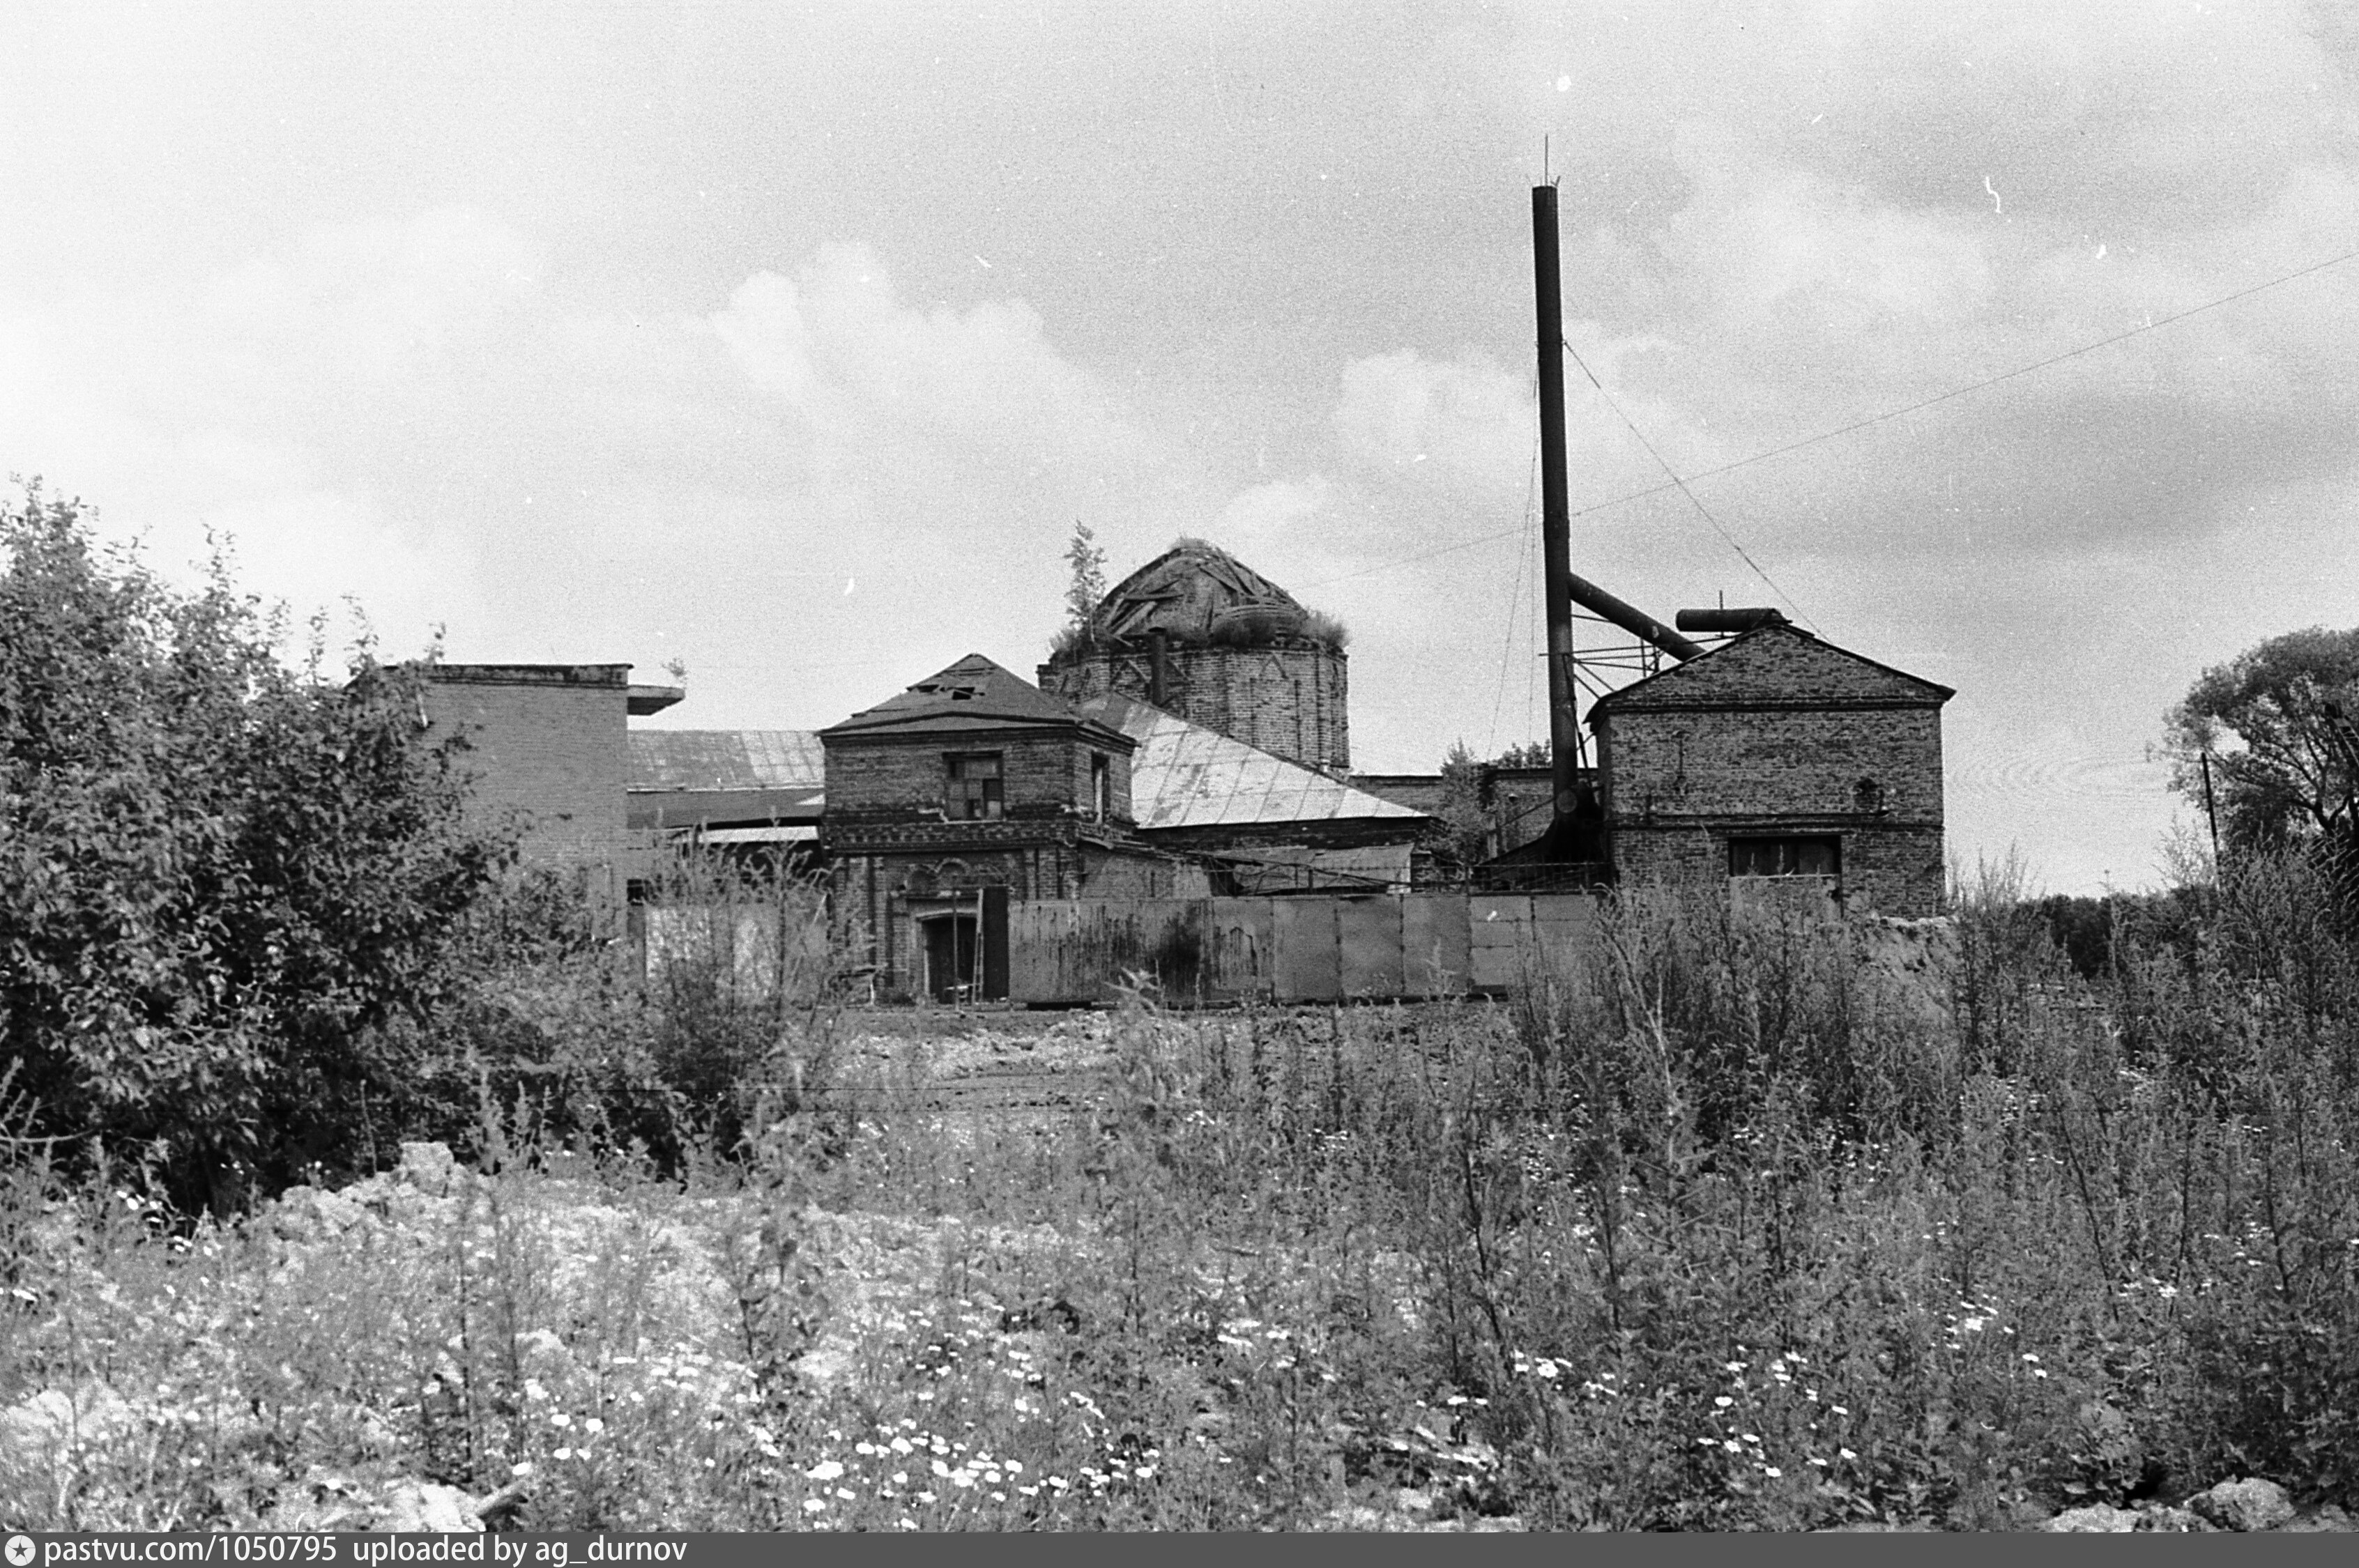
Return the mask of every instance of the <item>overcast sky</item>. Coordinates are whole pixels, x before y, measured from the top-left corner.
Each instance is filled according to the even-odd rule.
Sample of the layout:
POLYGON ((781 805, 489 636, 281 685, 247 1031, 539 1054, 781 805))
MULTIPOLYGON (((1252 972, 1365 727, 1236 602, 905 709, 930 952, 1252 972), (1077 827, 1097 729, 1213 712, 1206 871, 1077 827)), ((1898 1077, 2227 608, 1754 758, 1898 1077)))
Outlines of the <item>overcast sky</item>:
MULTIPOLYGON (((690 697, 657 722, 684 728, 821 728, 974 650, 1029 676, 1061 617, 1062 551, 1077 520, 1095 528, 1117 578, 1187 533, 1209 537, 1351 627, 1353 761, 1367 771, 1430 770, 1455 739, 1483 752, 1547 733, 1536 622, 1529 195, 1547 155, 1561 187, 1568 338, 1664 461, 1690 476, 1875 417, 2359 250, 2359 30, 2333 7, 2258 4, 1519 5, 544 3, 39 5, 0 11, 11 104, 0 137, 0 467, 84 498, 171 567, 226 530, 248 585, 298 612, 356 595, 390 653, 416 652, 441 624, 451 660, 685 662, 690 697)), ((1656 614, 1709 602, 1779 603, 1834 643, 1946 684, 1951 848, 1968 862, 2017 847, 2051 891, 2151 884, 2176 806, 2145 751, 2198 670, 2280 631, 2359 623, 2353 551, 2359 408, 2359 261, 1691 486, 1651 494, 1576 518, 1576 568, 1656 614)), ((1576 510, 1662 485, 1665 472, 1576 369, 1569 415, 1576 510)))

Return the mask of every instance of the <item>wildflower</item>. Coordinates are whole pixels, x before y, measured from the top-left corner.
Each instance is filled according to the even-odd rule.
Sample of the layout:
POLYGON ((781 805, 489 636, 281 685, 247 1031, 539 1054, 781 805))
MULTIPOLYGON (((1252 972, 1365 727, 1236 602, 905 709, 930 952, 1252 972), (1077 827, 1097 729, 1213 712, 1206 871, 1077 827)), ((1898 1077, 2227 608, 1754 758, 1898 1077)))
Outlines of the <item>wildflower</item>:
POLYGON ((570 1427, 573 1419, 564 1411, 556 1411, 551 1413, 549 1419, 551 1425, 560 1428, 570 1427))
POLYGON ((855 1499, 855 1494, 848 1488, 837 1487, 832 1494, 841 1500, 851 1501, 855 1499))
POLYGON ((1772 1465, 1763 1466, 1763 1474, 1771 1478, 1781 1478, 1783 1473, 1779 1467, 1772 1465))
POLYGON ((810 1478, 823 1482, 835 1480, 844 1475, 844 1468, 841 1462, 825 1458, 809 1468, 803 1473, 810 1478))
POLYGON ((816 1514, 825 1510, 828 1505, 824 1498, 805 1498, 801 1506, 807 1513, 816 1514))
POLYGON ((1838 1451, 1838 1458, 1846 1461, 1855 1460, 1857 1456, 1854 1451, 1851 1450, 1847 1447, 1840 1447, 1838 1451))
POLYGON ((1829 1405, 1830 1413, 1838 1416, 1846 1416, 1850 1413, 1845 1406, 1839 1405, 1829 1405))
POLYGON ((2021 1358, 2025 1363, 2037 1364, 2040 1358, 2036 1353, 2023 1353, 2021 1358))
POLYGON ((1742 1374, 1747 1368, 1747 1363, 1741 1361, 1731 1361, 1723 1364, 1723 1370, 1727 1373, 1733 1375, 1742 1374))
POLYGON ((605 1424, 602 1418, 593 1416, 585 1419, 584 1423, 585 1430, 593 1434, 601 1433, 604 1430, 605 1424))
POLYGON ((569 1447, 560 1447, 554 1451, 552 1457, 560 1461, 569 1460, 573 1457, 573 1450, 569 1447))
POLYGON ((1731 1396, 1723 1395, 1714 1397, 1714 1404, 1717 1408, 1725 1409, 1731 1407, 1734 1401, 1731 1396))
POLYGON ((951 1467, 942 1460, 936 1458, 931 1461, 931 1473, 938 1477, 948 1477, 951 1473, 951 1467))

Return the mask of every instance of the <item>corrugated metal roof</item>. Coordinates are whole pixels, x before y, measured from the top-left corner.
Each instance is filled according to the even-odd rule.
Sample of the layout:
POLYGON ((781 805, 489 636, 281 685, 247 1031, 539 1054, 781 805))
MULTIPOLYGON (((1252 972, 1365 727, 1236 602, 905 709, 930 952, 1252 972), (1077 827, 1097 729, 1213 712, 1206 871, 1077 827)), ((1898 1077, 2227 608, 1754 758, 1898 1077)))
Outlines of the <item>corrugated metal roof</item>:
POLYGON ((634 730, 629 732, 626 789, 633 791, 701 790, 820 789, 824 784, 824 752, 816 732, 800 730, 634 730))
POLYGON ((1132 766, 1133 816, 1141 830, 1391 817, 1406 824, 1425 819, 1422 815, 1147 705, 1108 694, 1078 704, 1081 712, 1114 728, 1139 743, 1132 766))

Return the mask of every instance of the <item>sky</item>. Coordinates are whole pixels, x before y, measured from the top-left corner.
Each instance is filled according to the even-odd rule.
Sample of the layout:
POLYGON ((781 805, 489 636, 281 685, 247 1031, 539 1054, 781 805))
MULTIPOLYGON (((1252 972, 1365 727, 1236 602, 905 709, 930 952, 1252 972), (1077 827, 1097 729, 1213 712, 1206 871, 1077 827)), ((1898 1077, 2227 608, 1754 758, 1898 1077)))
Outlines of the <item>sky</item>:
POLYGON ((1430 771, 1454 741, 1487 754, 1547 734, 1539 638, 1530 188, 1560 189, 1575 569, 1647 610, 1773 603, 1832 643, 1956 688, 1945 722, 1950 850, 1964 868, 2014 855, 2046 892, 2154 886, 2189 816, 2148 749, 2200 671, 2286 630, 2359 624, 2359 22, 2303 5, 1874 3, 1536 5, 692 3, 15 4, 0 11, 12 105, 0 132, 0 470, 75 497, 173 573, 225 536, 248 589, 351 636, 356 603, 383 652, 473 662, 624 662, 689 692, 657 727, 821 729, 973 651, 1029 676, 1063 617, 1066 545, 1087 524, 1117 579, 1187 535, 1210 538, 1350 628, 1353 763, 1367 772, 1430 771))

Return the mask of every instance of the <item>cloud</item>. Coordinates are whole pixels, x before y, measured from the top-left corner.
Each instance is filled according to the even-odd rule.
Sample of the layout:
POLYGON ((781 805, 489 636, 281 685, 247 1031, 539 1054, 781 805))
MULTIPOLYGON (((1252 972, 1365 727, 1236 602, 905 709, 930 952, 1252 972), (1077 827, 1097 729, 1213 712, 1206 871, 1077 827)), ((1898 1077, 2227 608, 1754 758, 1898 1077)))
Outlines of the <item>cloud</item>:
POLYGON ((304 614, 353 593, 397 652, 446 623, 452 659, 684 658, 736 697, 682 721, 824 723, 973 648, 1025 666, 1058 620, 1058 557, 1075 521, 1089 521, 1121 559, 1203 524, 1221 497, 1091 373, 1059 352, 1030 307, 1009 298, 957 309, 905 303, 873 251, 827 246, 798 268, 756 272, 706 315, 622 316, 588 308, 566 291, 530 237, 481 211, 438 208, 407 221, 328 226, 182 289, 0 298, 0 441, 13 466, 97 500, 112 528, 147 535, 159 566, 201 555, 206 529, 234 534, 245 582, 304 614), (791 714, 771 695, 792 669, 791 714))

